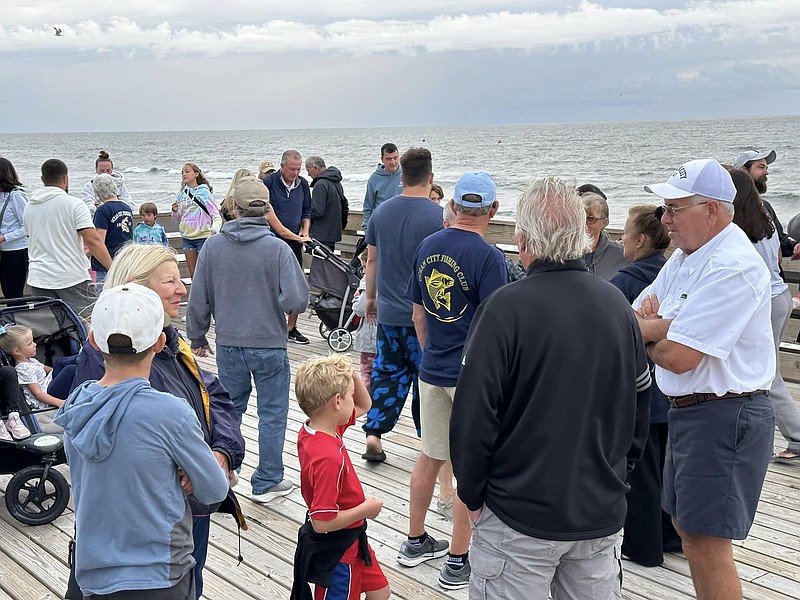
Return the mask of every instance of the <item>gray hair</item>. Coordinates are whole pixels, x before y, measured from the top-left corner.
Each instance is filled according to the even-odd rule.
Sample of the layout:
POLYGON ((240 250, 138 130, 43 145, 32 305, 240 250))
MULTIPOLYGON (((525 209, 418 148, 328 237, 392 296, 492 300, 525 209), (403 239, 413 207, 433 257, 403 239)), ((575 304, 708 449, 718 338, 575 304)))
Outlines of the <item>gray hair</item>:
POLYGON ((318 169, 325 170, 326 166, 325 162, 322 157, 316 156, 311 156, 306 159, 306 167, 310 166, 318 169))
MULTIPOLYGON (((455 208, 455 212, 469 216, 478 217, 488 215, 495 204, 486 207, 482 206, 476 207, 467 207, 454 202, 455 208)), ((480 195, 474 194, 466 194, 461 198, 468 201, 478 202, 482 201, 480 195)))
POLYGON ((288 159, 297 160, 302 160, 301 154, 295 150, 291 149, 283 152, 280 164, 285 165, 288 159))
POLYGON ((596 206, 600 207, 600 213, 603 219, 609 219, 609 207, 606 199, 598 194, 590 192, 580 195, 586 209, 596 206))
POLYGON ((449 227, 455 224, 455 214, 451 208, 450 202, 449 201, 444 204, 443 213, 443 222, 447 223, 448 228, 449 227))
POLYGON ((93 190, 96 196, 103 200, 117 197, 118 193, 117 183, 111 175, 103 173, 95 176, 92 183, 93 190))
POLYGON ((586 215, 583 203, 574 186, 557 177, 547 177, 533 182, 518 201, 516 213, 517 222, 515 233, 522 238, 524 245, 521 249, 537 258, 559 263, 582 257, 591 242, 585 226, 586 215))
POLYGON ((260 207, 256 207, 244 208, 237 205, 234 206, 235 212, 238 218, 259 217, 263 217, 267 215, 270 209, 269 207, 269 203, 266 203, 265 206, 260 207))

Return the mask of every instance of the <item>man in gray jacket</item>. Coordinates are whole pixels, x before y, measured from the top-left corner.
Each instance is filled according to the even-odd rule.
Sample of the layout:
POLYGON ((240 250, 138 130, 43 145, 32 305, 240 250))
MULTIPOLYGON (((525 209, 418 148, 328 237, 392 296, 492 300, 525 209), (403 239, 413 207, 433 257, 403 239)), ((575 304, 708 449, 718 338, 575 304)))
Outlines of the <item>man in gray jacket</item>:
POLYGON ((209 238, 199 256, 191 290, 187 315, 187 333, 196 356, 207 356, 212 353, 206 337, 212 315, 215 320, 219 379, 229 392, 240 419, 246 408, 251 389, 251 375, 255 382, 257 395, 259 460, 251 479, 253 500, 262 503, 290 493, 295 485, 284 477, 282 454, 288 411, 290 369, 287 351, 287 328, 285 315, 301 313, 307 306, 309 289, 301 269, 290 248, 271 233, 266 217, 269 209, 269 191, 257 177, 244 177, 236 185, 233 193, 237 218, 225 224, 220 234, 209 238))

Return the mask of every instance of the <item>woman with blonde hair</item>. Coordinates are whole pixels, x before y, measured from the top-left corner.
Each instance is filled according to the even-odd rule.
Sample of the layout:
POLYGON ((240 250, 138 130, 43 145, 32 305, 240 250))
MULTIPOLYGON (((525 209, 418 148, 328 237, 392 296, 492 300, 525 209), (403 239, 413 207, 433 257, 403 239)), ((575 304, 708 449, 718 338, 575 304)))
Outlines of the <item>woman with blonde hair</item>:
MULTIPOLYGON (((172 324, 171 319, 178 318, 181 300, 186 291, 181 279, 175 252, 171 248, 153 244, 128 244, 118 252, 106 276, 106 287, 110 288, 130 282, 141 284, 155 291, 162 300, 165 316, 166 346, 153 359, 150 375, 150 383, 153 388, 185 399, 195 411, 205 439, 223 469, 232 481, 236 480, 235 471, 241 464, 244 457, 244 443, 240 432, 238 419, 230 397, 215 375, 200 368, 188 344, 172 324)), ((202 570, 206 560, 211 513, 219 511, 232 514, 240 527, 247 528, 234 493, 229 492, 228 497, 219 505, 202 505, 189 498, 193 516, 193 526, 196 592, 199 599, 203 587, 202 570)), ((73 389, 87 380, 98 380, 104 375, 105 369, 101 353, 87 342, 78 357, 76 373, 72 383, 73 389)))
MULTIPOLYGON (((237 182, 244 177, 255 176, 250 170, 243 168, 236 171, 230 184, 229 189, 221 205, 221 214, 225 222, 235 219, 235 206, 233 196, 233 191, 237 182)), ((310 241, 310 237, 304 237, 294 233, 282 224, 270 204, 270 209, 267 213, 266 217, 271 230, 281 238, 288 239, 301 243, 310 241)))

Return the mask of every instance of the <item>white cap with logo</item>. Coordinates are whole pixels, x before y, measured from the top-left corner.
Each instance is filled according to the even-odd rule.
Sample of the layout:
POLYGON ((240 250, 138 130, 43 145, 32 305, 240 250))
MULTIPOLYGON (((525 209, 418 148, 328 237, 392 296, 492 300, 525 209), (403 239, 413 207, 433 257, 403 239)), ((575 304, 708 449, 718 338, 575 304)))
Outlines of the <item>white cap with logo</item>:
POLYGON ((666 183, 655 184, 644 186, 644 190, 665 199, 677 199, 698 195, 715 200, 732 203, 736 194, 736 189, 729 173, 716 159, 700 159, 688 162, 683 165, 670 176, 666 183))
POLYGON ((152 347, 158 340, 164 325, 164 313, 163 304, 157 293, 147 287, 134 283, 128 283, 116 287, 104 289, 99 296, 92 313, 91 323, 94 340, 101 352, 108 354, 138 354, 152 347), (108 338, 115 334, 126 336, 130 339, 130 345, 109 345, 108 338))

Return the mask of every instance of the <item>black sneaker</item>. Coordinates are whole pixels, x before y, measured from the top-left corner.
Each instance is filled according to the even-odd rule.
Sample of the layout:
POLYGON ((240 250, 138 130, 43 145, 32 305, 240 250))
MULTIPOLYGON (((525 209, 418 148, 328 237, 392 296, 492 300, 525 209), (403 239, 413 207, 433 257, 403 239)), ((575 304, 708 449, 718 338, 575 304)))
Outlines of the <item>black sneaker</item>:
POLYGON ((294 328, 288 332, 288 340, 302 345, 309 344, 309 339, 302 334, 295 328, 294 328))

